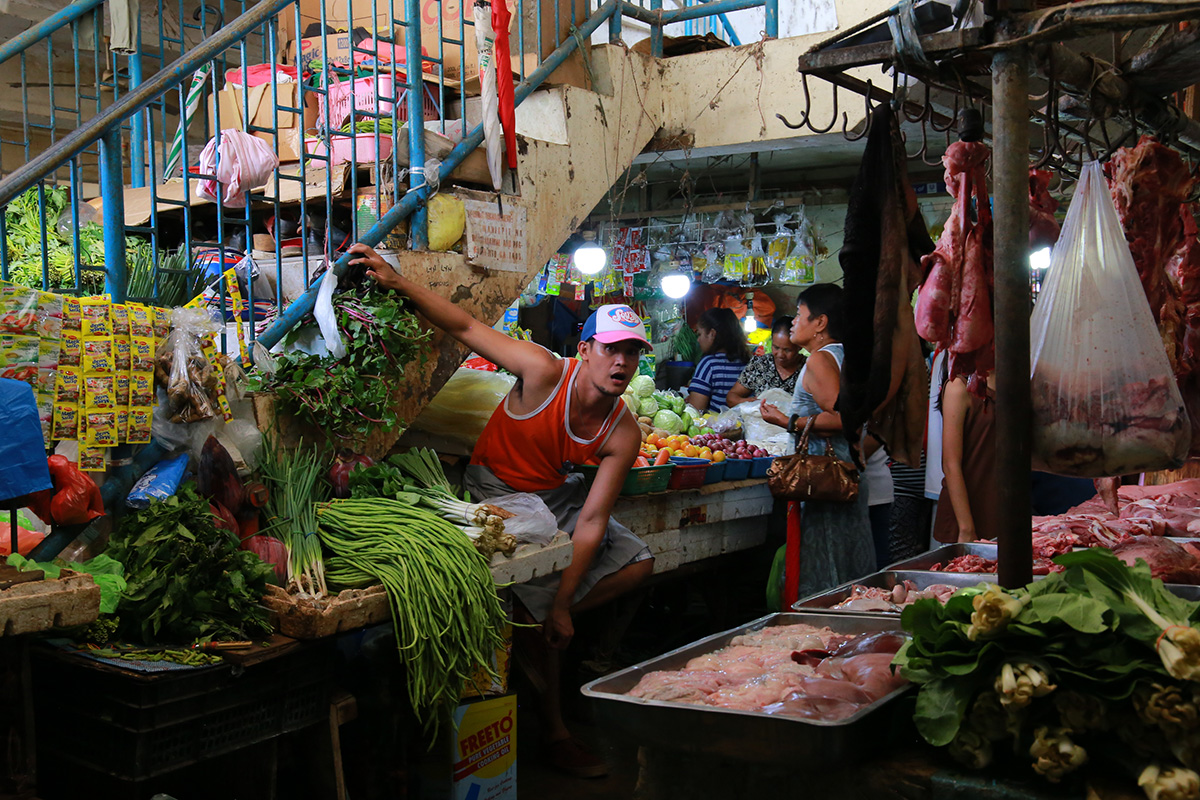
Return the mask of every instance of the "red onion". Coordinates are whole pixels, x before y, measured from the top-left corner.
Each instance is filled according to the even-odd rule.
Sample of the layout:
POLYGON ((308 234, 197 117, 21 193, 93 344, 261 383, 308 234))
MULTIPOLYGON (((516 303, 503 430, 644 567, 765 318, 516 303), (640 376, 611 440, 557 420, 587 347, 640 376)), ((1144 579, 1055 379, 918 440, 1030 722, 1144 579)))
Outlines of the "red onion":
POLYGON ((336 456, 335 461, 328 474, 328 478, 333 488, 333 495, 338 498, 349 498, 351 495, 349 479, 352 472, 357 468, 374 466, 373 460, 364 455, 343 452, 336 456))

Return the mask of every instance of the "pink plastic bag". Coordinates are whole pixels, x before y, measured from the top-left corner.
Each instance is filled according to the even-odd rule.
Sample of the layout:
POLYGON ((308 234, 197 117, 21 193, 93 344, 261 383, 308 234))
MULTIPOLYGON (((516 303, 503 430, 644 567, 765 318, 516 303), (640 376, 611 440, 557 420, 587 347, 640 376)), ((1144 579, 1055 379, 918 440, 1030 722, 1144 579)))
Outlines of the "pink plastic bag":
POLYGON ((242 208, 246 206, 246 194, 249 190, 266 184, 279 164, 278 157, 264 140, 235 129, 221 131, 218 163, 217 136, 210 140, 202 152, 199 161, 201 174, 213 175, 215 169, 216 181, 206 178, 198 181, 197 192, 198 197, 224 203, 225 207, 242 208), (219 184, 225 187, 224 199, 219 198, 219 184))

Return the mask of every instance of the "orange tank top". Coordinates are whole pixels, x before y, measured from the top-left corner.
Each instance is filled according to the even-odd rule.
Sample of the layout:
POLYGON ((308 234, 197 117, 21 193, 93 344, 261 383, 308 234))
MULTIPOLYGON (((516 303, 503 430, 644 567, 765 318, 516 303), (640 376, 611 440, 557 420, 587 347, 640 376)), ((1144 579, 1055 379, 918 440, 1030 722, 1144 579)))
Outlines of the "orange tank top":
POLYGON ((493 413, 474 448, 471 463, 487 467, 502 481, 521 493, 554 489, 562 484, 574 465, 595 463, 597 454, 610 437, 627 408, 620 399, 615 399, 613 408, 595 436, 589 439, 581 439, 571 430, 569 418, 573 385, 581 363, 574 359, 564 359, 562 375, 554 390, 538 409, 524 415, 516 415, 510 410, 508 396, 493 413))

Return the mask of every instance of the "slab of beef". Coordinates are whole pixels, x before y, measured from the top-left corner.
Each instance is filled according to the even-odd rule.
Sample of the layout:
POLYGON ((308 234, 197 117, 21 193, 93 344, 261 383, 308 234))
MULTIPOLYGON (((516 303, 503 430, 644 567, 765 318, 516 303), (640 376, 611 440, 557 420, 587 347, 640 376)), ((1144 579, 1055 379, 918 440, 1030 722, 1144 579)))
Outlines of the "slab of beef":
POLYGON ((1184 233, 1179 211, 1192 189, 1193 178, 1178 154, 1144 134, 1136 146, 1118 149, 1106 167, 1110 182, 1110 190, 1142 285, 1160 331, 1170 363, 1177 372, 1183 312, 1182 304, 1176 295, 1164 269, 1167 261, 1182 244, 1184 233))
POLYGON ((928 376, 910 310, 911 297, 921 279, 918 260, 933 249, 905 169, 906 158, 896 116, 885 103, 872 111, 869 134, 860 170, 851 190, 845 225, 845 240, 838 258, 843 271, 846 320, 841 384, 837 405, 848 441, 857 442, 859 430, 865 423, 885 445, 891 458, 914 468, 919 467, 927 409, 928 376))
POLYGON ((1133 540, 1117 546, 1112 551, 1124 562, 1132 567, 1138 559, 1144 560, 1151 570, 1152 576, 1168 583, 1200 584, 1200 560, 1193 553, 1168 539, 1160 537, 1137 537, 1133 540))
POLYGON ((1054 215, 1060 203, 1049 194, 1048 187, 1052 174, 1046 170, 1030 169, 1029 175, 1030 225, 1029 244, 1031 252, 1053 246, 1058 240, 1060 227, 1054 215))
POLYGON ((986 163, 990 153, 983 143, 955 142, 948 148, 943 158, 947 188, 955 203, 934 252, 921 259, 927 274, 918 294, 915 317, 918 335, 949 353, 949 377, 967 376, 970 389, 983 392, 986 373, 994 366, 993 277, 992 223, 986 184, 986 163))

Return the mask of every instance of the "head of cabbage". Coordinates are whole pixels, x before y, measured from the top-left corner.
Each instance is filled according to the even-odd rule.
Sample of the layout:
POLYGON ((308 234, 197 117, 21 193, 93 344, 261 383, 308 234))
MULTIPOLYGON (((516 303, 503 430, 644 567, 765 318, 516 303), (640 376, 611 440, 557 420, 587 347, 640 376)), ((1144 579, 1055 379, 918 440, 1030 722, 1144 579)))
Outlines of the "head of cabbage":
POLYGON ((651 396, 642 398, 639 401, 638 412, 639 416, 648 416, 653 417, 660 410, 660 406, 655 398, 651 396))
POLYGON ((648 397, 654 392, 655 388, 654 380, 651 376, 645 375, 637 375, 630 382, 629 389, 635 395, 640 398, 648 397))
POLYGON ((655 428, 661 429, 672 435, 683 433, 686 430, 687 426, 679 415, 672 411, 663 409, 657 412, 653 417, 652 426, 655 428))

